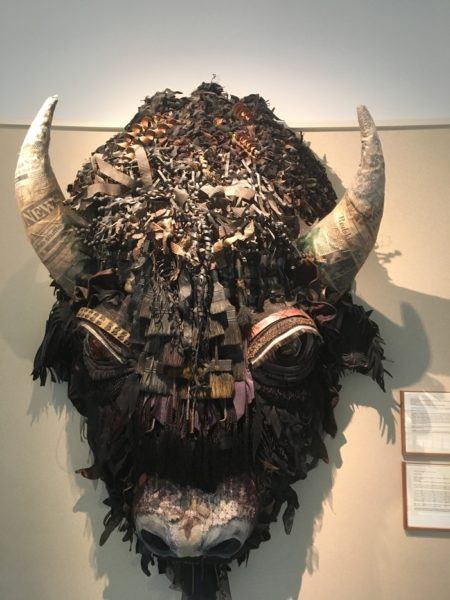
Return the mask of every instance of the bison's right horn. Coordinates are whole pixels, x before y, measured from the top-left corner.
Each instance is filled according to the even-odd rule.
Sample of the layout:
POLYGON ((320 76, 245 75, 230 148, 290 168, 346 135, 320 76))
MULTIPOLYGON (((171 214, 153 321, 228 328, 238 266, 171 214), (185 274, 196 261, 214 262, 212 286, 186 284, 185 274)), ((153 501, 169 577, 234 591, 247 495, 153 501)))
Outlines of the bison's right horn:
MULTIPOLYGON (((71 296, 74 289, 77 276, 81 274, 87 256, 81 251, 79 241, 75 229, 69 225, 72 211, 63 206, 64 197, 50 164, 49 156, 50 128, 58 96, 51 96, 45 101, 29 128, 19 153, 15 176, 15 189, 17 202, 25 225, 27 234, 34 249, 54 280, 71 296)), ((76 217, 73 221, 81 221, 76 217)))

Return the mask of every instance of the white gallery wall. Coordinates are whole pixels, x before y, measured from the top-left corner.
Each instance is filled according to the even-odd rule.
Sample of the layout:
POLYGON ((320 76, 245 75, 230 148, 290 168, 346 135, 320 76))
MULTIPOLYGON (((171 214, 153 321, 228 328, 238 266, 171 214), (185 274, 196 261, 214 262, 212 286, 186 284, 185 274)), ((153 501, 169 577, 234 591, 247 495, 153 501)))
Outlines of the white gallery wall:
POLYGON ((354 105, 366 103, 380 122, 447 121, 450 116, 450 49, 449 45, 450 7, 448 0, 271 0, 127 0, 1 0, 0 5, 0 122, 29 122, 40 103, 47 96, 58 92, 62 99, 54 122, 65 123, 122 126, 141 99, 167 87, 187 93, 216 74, 219 82, 231 93, 241 96, 257 92, 270 101, 279 116, 291 124, 354 123, 354 105))

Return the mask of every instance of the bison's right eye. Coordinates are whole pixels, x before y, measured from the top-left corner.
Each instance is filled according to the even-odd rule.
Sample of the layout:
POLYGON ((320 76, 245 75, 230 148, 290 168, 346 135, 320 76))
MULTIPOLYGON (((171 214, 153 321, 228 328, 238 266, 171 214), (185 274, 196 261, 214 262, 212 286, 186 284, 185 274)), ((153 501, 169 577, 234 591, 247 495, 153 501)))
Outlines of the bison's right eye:
POLYGON ((313 320, 303 311, 294 308, 290 308, 270 315, 262 320, 253 327, 248 350, 248 356, 254 378, 268 385, 289 384, 295 384, 307 376, 315 366, 318 352, 322 339, 313 320))
POLYGON ((84 350, 83 354, 88 367, 95 367, 96 364, 101 365, 110 365, 115 366, 124 364, 128 355, 130 334, 111 318, 111 317, 89 308, 83 307, 78 311, 77 316, 80 326, 86 333, 84 344, 84 350))
POLYGON ((126 366, 126 360, 125 356, 121 354, 119 349, 112 346, 109 340, 103 339, 101 335, 88 330, 85 335, 83 349, 83 361, 91 379, 96 380, 103 380, 118 377, 126 366))
POLYGON ((106 348, 106 347, 98 338, 93 336, 92 334, 88 333, 86 337, 86 348, 91 358, 97 361, 101 362, 105 362, 112 359, 113 357, 110 350, 106 348))

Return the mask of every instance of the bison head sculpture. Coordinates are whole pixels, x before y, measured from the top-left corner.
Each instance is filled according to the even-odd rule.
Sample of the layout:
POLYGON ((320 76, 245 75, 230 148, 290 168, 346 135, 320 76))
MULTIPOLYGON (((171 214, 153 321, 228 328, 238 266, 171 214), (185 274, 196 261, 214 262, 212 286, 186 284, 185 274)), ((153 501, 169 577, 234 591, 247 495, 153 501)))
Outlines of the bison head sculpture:
POLYGON ((50 127, 57 97, 48 98, 34 120, 21 147, 16 172, 16 196, 30 241, 52 277, 56 297, 34 365, 33 378, 67 381, 69 397, 86 422, 86 435, 94 457, 93 465, 79 471, 84 477, 103 480, 108 493, 103 542, 116 527, 124 533, 124 540, 135 541, 144 572, 155 563, 188 598, 227 598, 227 572, 230 561, 245 561, 250 551, 269 538, 269 526, 281 512, 286 532, 290 532, 298 500, 292 485, 328 455, 322 438, 337 433, 333 412, 339 397, 339 379, 348 370, 368 374, 383 387, 383 350, 378 328, 364 309, 353 303, 350 288, 355 277, 374 245, 384 206, 384 162, 378 134, 366 107, 358 107, 362 149, 355 181, 338 203, 324 168, 300 137, 278 120, 260 96, 229 97, 217 83, 202 84, 189 98, 168 90, 148 97, 125 129, 96 150, 79 172, 65 200, 49 162, 50 127))

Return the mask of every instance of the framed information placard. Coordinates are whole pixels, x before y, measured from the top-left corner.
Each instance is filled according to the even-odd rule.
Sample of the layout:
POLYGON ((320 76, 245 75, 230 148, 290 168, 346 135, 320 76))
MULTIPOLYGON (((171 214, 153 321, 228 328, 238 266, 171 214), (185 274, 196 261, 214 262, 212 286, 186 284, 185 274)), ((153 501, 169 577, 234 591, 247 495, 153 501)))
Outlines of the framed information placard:
POLYGON ((401 413, 402 447, 403 455, 419 455, 423 454, 435 456, 450 457, 450 392, 406 391, 401 391, 401 413))
POLYGON ((450 531, 450 463, 408 462, 403 462, 403 489, 404 511, 404 527, 408 530, 433 530, 450 531))

